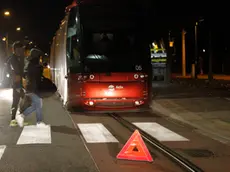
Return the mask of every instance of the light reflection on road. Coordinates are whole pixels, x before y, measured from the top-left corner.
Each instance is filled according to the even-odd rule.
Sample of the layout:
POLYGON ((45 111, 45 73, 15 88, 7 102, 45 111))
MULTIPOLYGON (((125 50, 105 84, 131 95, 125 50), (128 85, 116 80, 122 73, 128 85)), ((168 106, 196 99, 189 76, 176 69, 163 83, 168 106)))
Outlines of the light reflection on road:
POLYGON ((5 100, 12 101, 12 96, 13 92, 12 94, 12 89, 0 89, 0 98, 1 100, 5 100))

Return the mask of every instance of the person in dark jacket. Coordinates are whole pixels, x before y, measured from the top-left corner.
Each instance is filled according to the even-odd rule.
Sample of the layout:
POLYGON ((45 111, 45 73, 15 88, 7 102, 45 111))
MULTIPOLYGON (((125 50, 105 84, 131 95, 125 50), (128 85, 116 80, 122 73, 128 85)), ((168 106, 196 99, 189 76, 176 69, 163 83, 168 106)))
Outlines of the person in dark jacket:
POLYGON ((29 115, 33 113, 34 111, 36 112, 37 126, 45 126, 45 123, 42 122, 42 100, 40 96, 39 95, 39 86, 41 82, 43 70, 43 68, 39 63, 40 55, 41 57, 43 53, 40 50, 36 49, 32 48, 34 49, 31 49, 30 56, 26 58, 25 63, 24 70, 24 74, 26 81, 25 92, 26 90, 26 96, 29 96, 31 99, 32 103, 30 107, 29 107, 20 114, 20 112, 18 112, 16 118, 17 122, 20 127, 23 127, 24 117, 29 115))
POLYGON ((22 83, 23 72, 24 64, 24 56, 25 58, 24 51, 24 45, 20 42, 18 41, 14 43, 12 49, 13 47, 13 55, 8 58, 7 60, 7 64, 11 80, 11 86, 13 89, 13 98, 11 110, 11 119, 10 126, 17 126, 17 123, 15 119, 16 113, 18 109, 18 105, 21 97, 23 96, 22 83))

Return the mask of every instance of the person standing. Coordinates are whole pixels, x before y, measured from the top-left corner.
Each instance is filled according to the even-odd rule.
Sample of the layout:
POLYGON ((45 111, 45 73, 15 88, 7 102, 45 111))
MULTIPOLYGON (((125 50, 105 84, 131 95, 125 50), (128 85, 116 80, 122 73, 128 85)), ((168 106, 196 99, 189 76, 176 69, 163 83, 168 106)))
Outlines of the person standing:
POLYGON ((24 50, 24 46, 21 42, 17 41, 13 44, 12 48, 13 54, 8 58, 7 63, 8 68, 11 80, 11 86, 13 90, 13 99, 11 109, 11 119, 10 126, 17 126, 17 122, 15 118, 16 117, 16 113, 18 109, 18 106, 20 99, 24 94, 22 87, 22 81, 24 65, 24 58, 25 54, 24 50))
POLYGON ((17 122, 20 127, 23 127, 24 123, 24 118, 29 115, 33 113, 34 111, 36 112, 37 126, 40 127, 46 126, 47 125, 43 122, 42 115, 42 99, 40 95, 39 89, 43 75, 43 68, 41 64, 39 62, 40 57, 44 54, 38 49, 33 48, 30 52, 30 56, 26 58, 26 63, 24 67, 24 74, 26 81, 25 87, 26 95, 24 95, 30 97, 30 98, 32 102, 31 106, 20 112, 18 110, 16 117, 17 122))

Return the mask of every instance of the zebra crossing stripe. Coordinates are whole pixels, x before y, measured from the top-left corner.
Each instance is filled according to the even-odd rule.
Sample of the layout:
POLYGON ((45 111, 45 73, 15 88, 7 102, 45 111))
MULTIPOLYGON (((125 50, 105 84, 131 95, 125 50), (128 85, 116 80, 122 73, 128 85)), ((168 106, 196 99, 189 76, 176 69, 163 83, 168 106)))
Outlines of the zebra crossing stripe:
POLYGON ((22 132, 17 142, 17 145, 32 144, 51 144, 51 127, 49 125, 42 127, 38 127, 35 125, 29 125, 31 126, 26 126, 24 127, 22 132))
MULTIPOLYGON (((81 124, 77 124, 83 136, 87 143, 108 143, 119 142, 109 131, 102 123, 79 123, 81 124)), ((38 127, 34 125, 29 125, 31 126, 25 126, 23 129, 17 142, 17 145, 32 144, 51 144, 52 142, 51 133, 51 129, 50 125, 48 125, 44 127, 38 127)), ((151 122, 134 122, 133 124, 139 128, 146 132, 153 137, 160 141, 188 141, 190 140, 164 127, 157 123, 151 122)), ((2 146, 0 148, 0 155, 4 153, 5 148, 6 147, 2 146)))
POLYGON ((0 161, 5 151, 6 147, 5 145, 0 145, 0 161))
POLYGON ((189 141, 188 139, 168 129, 164 127, 157 123, 153 122, 135 122, 137 123, 133 123, 133 124, 147 133, 153 137, 160 141, 189 141))
POLYGON ((87 143, 107 143, 118 142, 118 141, 106 128, 103 124, 99 123, 89 123, 85 124, 77 124, 83 136, 87 143))

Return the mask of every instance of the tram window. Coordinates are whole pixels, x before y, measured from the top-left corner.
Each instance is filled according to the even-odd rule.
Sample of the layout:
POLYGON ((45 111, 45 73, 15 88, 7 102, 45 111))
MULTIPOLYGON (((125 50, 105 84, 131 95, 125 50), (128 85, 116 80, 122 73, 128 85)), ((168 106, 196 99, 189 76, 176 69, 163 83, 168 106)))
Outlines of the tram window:
POLYGON ((77 9, 77 7, 72 7, 74 8, 71 8, 69 16, 68 27, 69 28, 73 27, 76 23, 77 9))
POLYGON ((133 51, 133 49, 138 48, 137 46, 136 48, 137 41, 135 36, 131 35, 115 33, 87 33, 87 37, 85 33, 85 35, 84 39, 85 39, 87 45, 85 45, 87 48, 86 52, 94 54, 107 55, 112 54, 129 53, 133 51))
POLYGON ((84 36, 84 49, 86 53, 85 63, 91 72, 95 71, 96 72, 102 72, 115 71, 113 72, 135 71, 135 65, 141 65, 147 69, 147 68, 143 66, 146 66, 150 61, 149 47, 147 43, 145 46, 145 41, 142 40, 142 37, 137 34, 131 34, 118 32, 106 33, 93 33, 87 32, 84 36))
POLYGON ((70 13, 68 29, 67 44, 67 65, 70 72, 72 72, 76 73, 80 72, 80 52, 79 54, 80 46, 80 24, 76 19, 76 9, 74 8, 70 13))
POLYGON ((70 70, 70 72, 80 72, 80 55, 79 51, 80 47, 79 40, 76 36, 72 36, 74 37, 68 38, 67 42, 68 40, 67 49, 68 47, 67 56, 67 63, 68 67, 70 70))
POLYGON ((111 52, 114 47, 113 42, 113 34, 108 34, 102 33, 104 34, 94 34, 93 36, 92 47, 93 51, 98 53, 99 54, 107 54, 111 52))
POLYGON ((121 32, 103 33, 94 33, 86 32, 84 36, 84 45, 86 54, 90 55, 91 54, 104 55, 108 56, 110 60, 128 60, 130 63, 130 60, 142 60, 143 53, 149 52, 148 46, 143 39, 141 35, 133 33, 121 32))

